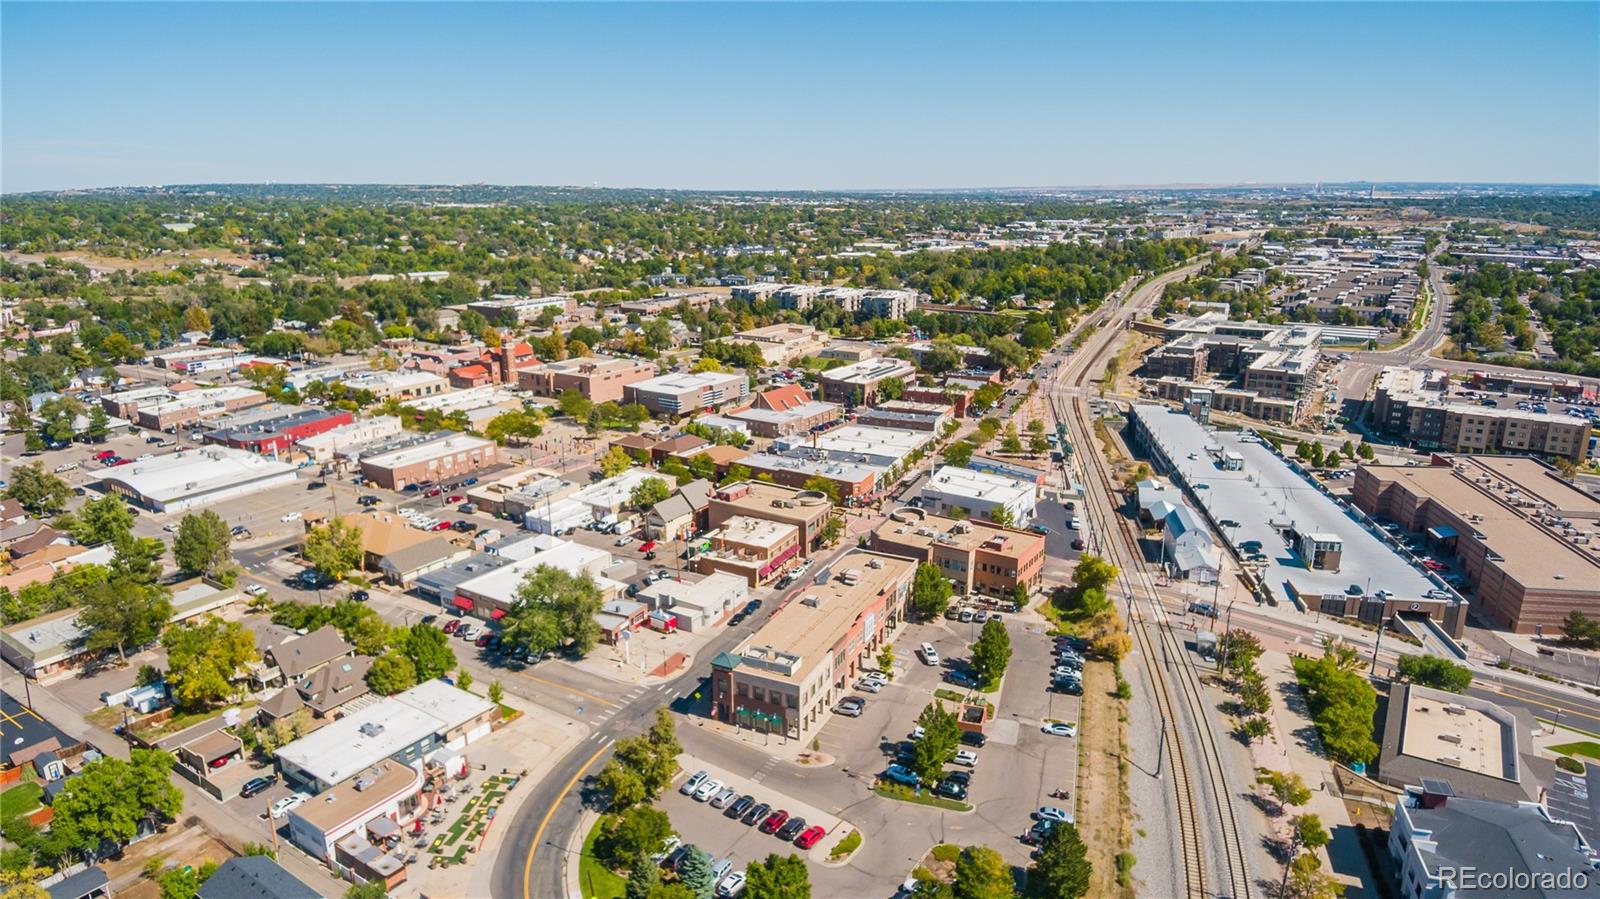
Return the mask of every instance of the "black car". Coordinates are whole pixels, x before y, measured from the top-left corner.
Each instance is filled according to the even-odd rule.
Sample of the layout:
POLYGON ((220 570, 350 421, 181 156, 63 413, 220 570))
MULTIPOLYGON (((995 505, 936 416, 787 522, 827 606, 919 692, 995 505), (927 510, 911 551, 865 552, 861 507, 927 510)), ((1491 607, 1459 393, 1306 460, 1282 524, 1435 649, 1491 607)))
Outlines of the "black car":
POLYGON ((327 485, 325 481, 317 480, 307 483, 307 490, 313 490, 325 488, 327 485))
POLYGON ((961 736, 961 742, 976 748, 982 748, 986 743, 986 736, 980 732, 974 731, 964 731, 961 736))
POLYGON ((957 784, 963 787, 969 787, 972 774, 971 770, 956 770, 947 772, 943 775, 943 782, 948 783, 957 784))
POLYGON ((777 831, 776 835, 781 839, 785 841, 791 841, 803 831, 808 825, 804 818, 796 817, 792 817, 777 831))
POLYGON ((424 625, 432 625, 436 620, 437 622, 439 616, 435 614, 432 614, 425 616, 421 619, 420 623, 424 625))
POLYGON ((1069 695, 1081 696, 1083 693, 1081 682, 1074 680, 1056 680, 1056 688, 1069 695))
POLYGON ((746 794, 732 803, 724 814, 730 818, 739 819, 757 803, 753 796, 746 794))
POLYGON ((370 506, 375 505, 381 502, 380 498, 374 495, 363 495, 357 500, 359 505, 366 506, 370 506))
POLYGON ((233 536, 243 536, 248 530, 244 525, 237 525, 231 528, 230 533, 233 536))
POLYGON ((752 826, 766 818, 772 810, 771 806, 765 803, 759 803, 746 811, 740 818, 741 822, 746 825, 752 826))
POLYGON ((669 854, 662 861, 660 866, 675 871, 680 862, 685 858, 692 847, 692 844, 680 844, 669 854))
POLYGON ((350 592, 350 599, 359 602, 365 602, 369 600, 370 596, 369 591, 362 589, 358 589, 350 592))
POLYGON ((469 521, 465 520, 457 520, 452 526, 453 530, 460 532, 468 532, 476 529, 476 525, 469 521))
POLYGON ((762 600, 759 599, 755 599, 746 604, 741 613, 747 616, 751 615, 762 606, 762 600))
POLYGON ((242 786, 239 795, 244 798, 249 798, 259 794, 269 789, 277 783, 277 775, 267 775, 250 779, 242 786))
POLYGON ((967 787, 947 779, 936 785, 934 789, 935 794, 945 798, 956 800, 965 800, 967 796, 967 787))

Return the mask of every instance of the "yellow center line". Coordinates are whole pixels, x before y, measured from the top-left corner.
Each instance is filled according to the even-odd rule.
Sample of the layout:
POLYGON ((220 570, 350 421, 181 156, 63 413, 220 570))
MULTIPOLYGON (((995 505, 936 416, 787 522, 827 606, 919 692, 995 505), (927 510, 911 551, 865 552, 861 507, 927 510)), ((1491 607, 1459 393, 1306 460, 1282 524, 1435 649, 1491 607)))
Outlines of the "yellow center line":
POLYGON ((546 679, 524 672, 517 672, 524 678, 578 695, 609 707, 620 707, 619 703, 577 688, 546 679))
POLYGON ((524 899, 529 899, 531 888, 531 868, 534 855, 545 831, 555 811, 588 769, 609 747, 609 741, 605 741, 585 762, 566 784, 561 792, 551 804, 541 821, 527 852, 524 867, 524 899))
POLYGON ((1593 720, 1596 717, 1575 706, 1562 706, 1552 705, 1547 702, 1513 686, 1502 684, 1496 684, 1497 688, 1503 693, 1514 693, 1523 701, 1556 711, 1575 716, 1593 720))

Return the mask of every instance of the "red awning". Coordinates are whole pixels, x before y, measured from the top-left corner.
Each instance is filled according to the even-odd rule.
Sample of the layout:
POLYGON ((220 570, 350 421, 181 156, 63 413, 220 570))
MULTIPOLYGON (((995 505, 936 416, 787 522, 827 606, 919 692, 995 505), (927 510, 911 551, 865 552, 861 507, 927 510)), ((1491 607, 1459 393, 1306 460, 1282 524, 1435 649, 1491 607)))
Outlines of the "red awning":
POLYGON ((496 608, 491 611, 490 616, 492 620, 498 620, 506 616, 508 612, 504 609, 496 608))
POLYGON ((470 611, 474 609, 474 601, 464 596, 456 596, 453 601, 455 607, 466 611, 470 611))

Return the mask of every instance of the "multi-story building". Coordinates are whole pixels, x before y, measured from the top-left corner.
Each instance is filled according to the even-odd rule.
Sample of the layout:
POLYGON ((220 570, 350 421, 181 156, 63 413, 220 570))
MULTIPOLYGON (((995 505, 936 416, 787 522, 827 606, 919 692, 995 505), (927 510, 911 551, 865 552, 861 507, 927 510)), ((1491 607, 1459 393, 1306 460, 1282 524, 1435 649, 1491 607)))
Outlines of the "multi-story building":
POLYGON ((558 315, 568 314, 576 310, 576 300, 567 296, 559 295, 544 297, 534 297, 507 295, 495 295, 488 299, 467 304, 467 308, 480 314, 492 324, 504 327, 513 327, 536 321, 547 310, 553 310, 558 315))
MULTIPOLYGON (((157 405, 176 399, 181 391, 173 386, 163 385, 149 385, 105 394, 100 397, 102 407, 108 416, 133 420, 141 407, 157 405)), ((188 389, 194 389, 192 384, 188 389)))
POLYGON ((1174 324, 1171 328, 1157 326, 1155 332, 1173 338, 1144 357, 1144 375, 1151 379, 1170 378, 1193 382, 1201 380, 1206 373, 1237 379, 1239 386, 1264 398, 1297 399, 1314 388, 1323 335, 1321 328, 1302 326, 1279 326, 1237 321, 1209 315, 1174 324))
POLYGON ((841 502, 852 505, 869 498, 877 484, 881 468, 864 464, 768 453, 754 453, 739 461, 757 477, 764 475, 776 484, 799 489, 816 479, 832 482, 841 502))
POLYGON ((820 374, 822 400, 858 405, 873 405, 877 400, 879 386, 890 378, 899 379, 903 382, 914 378, 916 370, 912 364, 897 358, 884 357, 866 360, 826 371, 820 374))
POLYGON ((770 365, 785 364, 804 357, 818 355, 827 344, 827 337, 811 326, 797 323, 781 323, 739 332, 723 342, 750 345, 759 348, 766 363, 770 365))
POLYGON ((952 408, 948 405, 933 403, 922 403, 898 400, 882 403, 860 411, 857 418, 859 424, 868 426, 939 433, 953 420, 952 408))
POLYGON ((980 517, 994 521, 998 516, 1012 525, 1023 525, 1033 520, 1039 487, 1035 483, 947 465, 938 469, 923 487, 921 495, 923 505, 938 514, 947 516, 959 510, 970 517, 980 517))
POLYGON ((625 402, 642 404, 653 413, 676 416, 689 415, 703 410, 718 409, 744 401, 749 393, 749 380, 743 372, 707 372, 687 374, 670 374, 624 385, 625 402))
POLYGON ((449 386, 445 378, 427 371, 402 369, 395 371, 369 371, 356 373, 343 378, 341 382, 347 391, 366 391, 380 402, 390 399, 406 400, 437 395, 448 391, 449 386))
POLYGON ((1520 633, 1558 632, 1565 615, 1576 609, 1591 614, 1600 584, 1600 502, 1559 477, 1556 471, 1530 458, 1500 456, 1461 456, 1453 458, 1436 457, 1433 466, 1364 466, 1357 471, 1352 494, 1355 504, 1368 514, 1390 518, 1405 529, 1422 535, 1437 555, 1456 558, 1476 593, 1475 607, 1483 615, 1520 633))
POLYGON ((323 408, 303 408, 290 410, 266 419, 209 432, 204 437, 205 442, 246 450, 257 453, 277 455, 287 453, 297 441, 316 436, 353 423, 353 415, 346 410, 323 408))
POLYGON ((802 548, 799 527, 793 524, 762 518, 735 515, 709 534, 711 549, 696 556, 697 571, 706 574, 723 572, 744 578, 753 589, 778 577, 790 561, 799 558, 802 548))
POLYGON ((391 490, 401 490, 412 484, 464 476, 495 464, 498 458, 494 441, 448 431, 435 433, 429 440, 375 455, 362 457, 359 462, 363 476, 374 485, 391 490))
POLYGON ((771 298, 783 308, 803 311, 819 303, 837 305, 846 312, 877 318, 902 319, 915 308, 921 295, 912 290, 836 287, 820 285, 759 283, 737 287, 732 293, 733 298, 755 302, 771 298))
POLYGON ((141 405, 137 411, 137 422, 141 427, 169 432, 198 422, 221 417, 240 410, 266 404, 267 396, 260 391, 243 387, 218 387, 188 390, 178 394, 172 399, 149 406, 141 405))
POLYGON ((518 386, 538 396, 553 397, 573 389, 593 403, 619 402, 623 399, 625 386, 654 378, 657 370, 653 363, 639 359, 589 356, 545 363, 518 373, 518 386))
POLYGON ((1564 458, 1580 463, 1587 458, 1591 426, 1587 419, 1512 408, 1471 404, 1448 399, 1443 393, 1431 394, 1418 384, 1426 375, 1399 368, 1385 368, 1376 383, 1372 411, 1374 423, 1385 433, 1396 436, 1419 448, 1470 453, 1524 453, 1564 458))
POLYGON ((371 418, 362 419, 297 441, 298 448, 309 456, 313 462, 326 464, 342 457, 351 458, 363 446, 398 435, 404 429, 397 416, 376 416, 371 418))
POLYGON ((798 530, 799 555, 804 557, 821 547, 821 534, 833 511, 833 503, 824 494, 758 481, 743 481, 718 488, 710 494, 708 520, 710 528, 721 528, 737 517, 759 519, 793 526, 798 530))
POLYGON ((917 508, 906 508, 892 512, 889 518, 873 532, 870 545, 874 551, 910 558, 934 565, 951 582, 957 595, 976 593, 997 596, 1011 596, 1019 585, 1030 592, 1040 584, 1045 556, 1046 542, 1044 536, 1027 531, 1002 527, 985 521, 948 519, 917 508))
POLYGON ((864 668, 874 666, 876 653, 895 633, 904 617, 917 562, 909 559, 861 550, 849 551, 732 652, 721 653, 712 660, 711 714, 724 723, 806 741, 827 722, 837 701, 846 694, 853 679, 864 668))

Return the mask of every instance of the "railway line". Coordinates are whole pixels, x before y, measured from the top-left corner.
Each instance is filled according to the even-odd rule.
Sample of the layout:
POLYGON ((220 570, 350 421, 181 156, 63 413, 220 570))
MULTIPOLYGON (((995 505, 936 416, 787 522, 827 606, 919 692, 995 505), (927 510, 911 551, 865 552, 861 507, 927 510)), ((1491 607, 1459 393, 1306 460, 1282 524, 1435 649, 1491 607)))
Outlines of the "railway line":
POLYGON ((1103 458, 1096 454, 1087 387, 1096 372, 1102 371, 1118 332, 1157 295, 1159 288, 1198 269, 1192 265, 1161 276, 1129 294, 1120 304, 1103 306, 1087 321, 1099 327, 1082 353, 1066 364, 1048 393, 1052 412, 1077 446, 1084 477, 1084 511, 1105 555, 1121 572, 1130 620, 1130 631, 1141 653, 1164 724, 1162 741, 1174 791, 1185 895, 1196 899, 1223 896, 1244 898, 1253 895, 1250 873, 1234 809, 1234 798, 1225 776, 1225 761, 1211 724, 1199 677, 1168 622, 1130 522, 1114 513, 1116 489, 1103 458), (1183 737, 1181 707, 1198 737, 1194 748, 1183 737), (1136 604, 1135 596, 1141 596, 1148 611, 1136 604), (1215 820, 1215 831, 1202 823, 1215 820))

